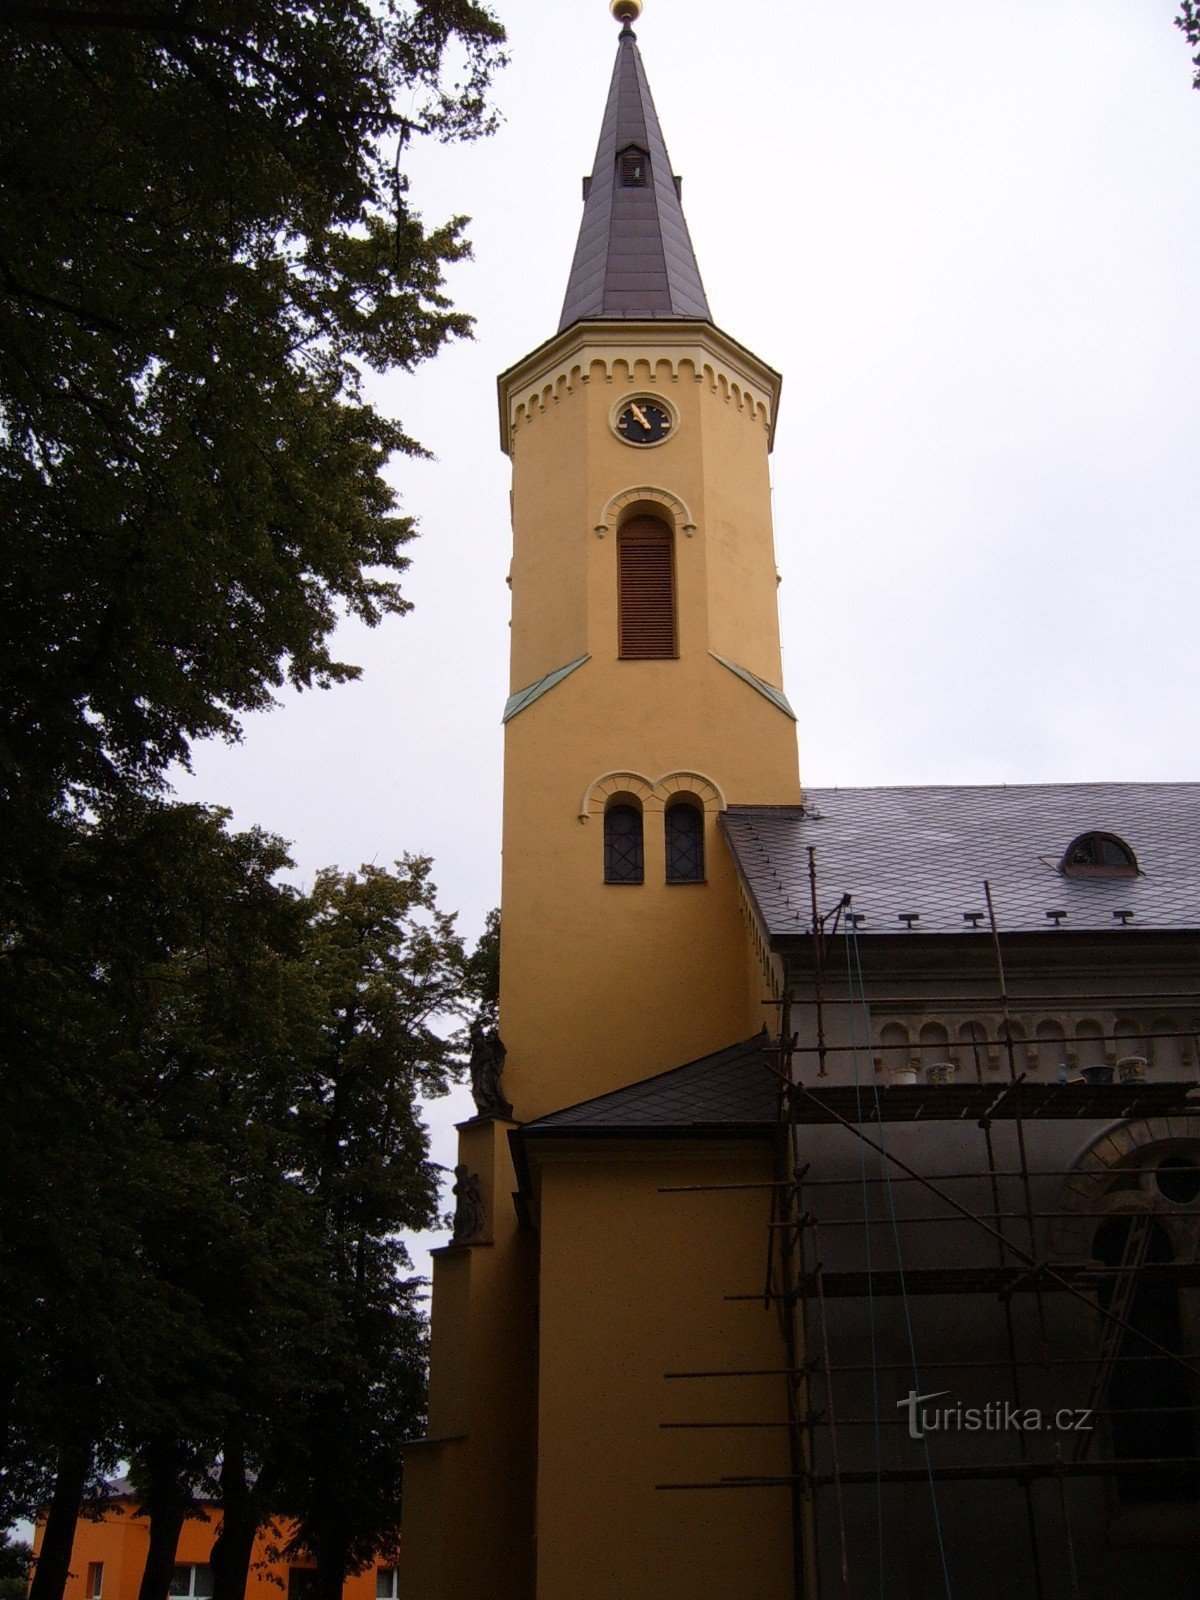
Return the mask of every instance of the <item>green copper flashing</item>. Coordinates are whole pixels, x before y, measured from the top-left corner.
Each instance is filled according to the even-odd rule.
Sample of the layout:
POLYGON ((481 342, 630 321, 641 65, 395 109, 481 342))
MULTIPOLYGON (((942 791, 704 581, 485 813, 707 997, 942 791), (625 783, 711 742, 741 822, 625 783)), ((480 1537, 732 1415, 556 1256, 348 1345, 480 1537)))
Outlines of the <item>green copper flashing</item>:
POLYGON ((710 655, 752 688, 761 694, 792 720, 797 721, 796 716, 783 690, 775 687, 760 678, 745 668, 711 651, 710 655))
POLYGON ((511 695, 506 703, 501 723, 506 723, 548 691, 554 687, 590 659, 590 655, 586 654, 568 664, 556 669, 531 685, 511 695))

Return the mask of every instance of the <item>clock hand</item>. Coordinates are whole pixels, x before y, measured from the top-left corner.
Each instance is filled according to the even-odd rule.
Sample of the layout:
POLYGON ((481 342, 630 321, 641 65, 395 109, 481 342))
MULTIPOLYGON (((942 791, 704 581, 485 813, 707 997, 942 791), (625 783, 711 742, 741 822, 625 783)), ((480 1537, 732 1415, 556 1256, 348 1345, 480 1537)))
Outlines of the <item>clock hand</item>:
POLYGON ((645 413, 635 401, 630 407, 631 412, 644 427, 649 429, 651 425, 645 413))

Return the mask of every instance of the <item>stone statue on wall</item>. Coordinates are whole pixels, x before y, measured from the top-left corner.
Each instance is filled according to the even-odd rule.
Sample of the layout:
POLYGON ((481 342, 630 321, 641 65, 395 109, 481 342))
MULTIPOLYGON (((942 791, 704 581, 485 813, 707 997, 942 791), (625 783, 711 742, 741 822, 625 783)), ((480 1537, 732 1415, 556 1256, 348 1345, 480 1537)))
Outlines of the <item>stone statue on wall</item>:
POLYGON ((471 1044, 470 1067, 471 1089, 477 1112, 480 1116, 512 1117, 512 1107, 502 1092, 501 1083, 506 1055, 506 1049, 495 1028, 487 1026, 480 1017, 470 1025, 471 1044))
POLYGON ((483 1236, 485 1217, 479 1177, 469 1171, 464 1163, 455 1166, 455 1181, 453 1188, 455 1203, 453 1222, 453 1243, 468 1243, 478 1241, 483 1236))

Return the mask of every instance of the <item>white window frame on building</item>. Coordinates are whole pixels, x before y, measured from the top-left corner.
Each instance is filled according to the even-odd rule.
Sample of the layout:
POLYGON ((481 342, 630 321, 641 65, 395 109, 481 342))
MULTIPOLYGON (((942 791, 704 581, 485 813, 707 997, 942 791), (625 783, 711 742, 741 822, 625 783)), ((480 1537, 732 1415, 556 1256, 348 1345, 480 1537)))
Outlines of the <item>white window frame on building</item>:
POLYGON ((173 1600, 209 1600, 213 1593, 213 1577, 211 1565, 205 1563, 177 1563, 174 1568, 168 1591, 173 1600))

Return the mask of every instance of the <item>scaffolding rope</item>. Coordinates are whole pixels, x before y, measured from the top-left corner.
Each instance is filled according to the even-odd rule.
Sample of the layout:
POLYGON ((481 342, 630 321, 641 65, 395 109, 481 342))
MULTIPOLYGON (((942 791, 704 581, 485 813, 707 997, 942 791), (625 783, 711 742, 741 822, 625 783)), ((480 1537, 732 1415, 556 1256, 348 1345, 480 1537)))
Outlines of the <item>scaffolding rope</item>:
MULTIPOLYGON (((873 1424, 877 1467, 876 1480, 876 1506, 879 1590, 880 1600, 885 1600, 886 1588, 885 1526, 882 1479, 883 1449, 877 1340, 876 1308, 873 1284, 872 1242, 866 1145, 859 1140, 860 1172, 864 1221, 873 1424)), ((859 1070, 858 1029, 858 1007, 854 999, 850 934, 852 925, 847 921, 845 944, 848 982, 851 996, 850 1006, 851 1058, 854 1078, 856 1113, 862 1114, 862 1089, 859 1070)), ((868 1050, 870 1037, 868 1021, 867 1036, 868 1050)), ((826 1372, 826 1384, 832 1381, 826 1372)))
MULTIPOLYGON (((909 1352, 915 1390, 922 1388, 918 1370, 915 1337, 904 1269, 901 1239, 894 1194, 890 1178, 890 1163, 885 1163, 885 1171, 888 1175, 885 1191, 892 1226, 909 1352)), ((923 1435, 922 1442, 935 1531, 945 1591, 946 1600, 953 1600, 952 1590, 928 1437, 923 1435)), ((853 986, 864 1013, 869 1011, 856 926, 847 918, 849 939, 853 954, 853 986)), ((872 1080, 872 1087, 882 1147, 884 1125, 877 1081, 872 1080)))

